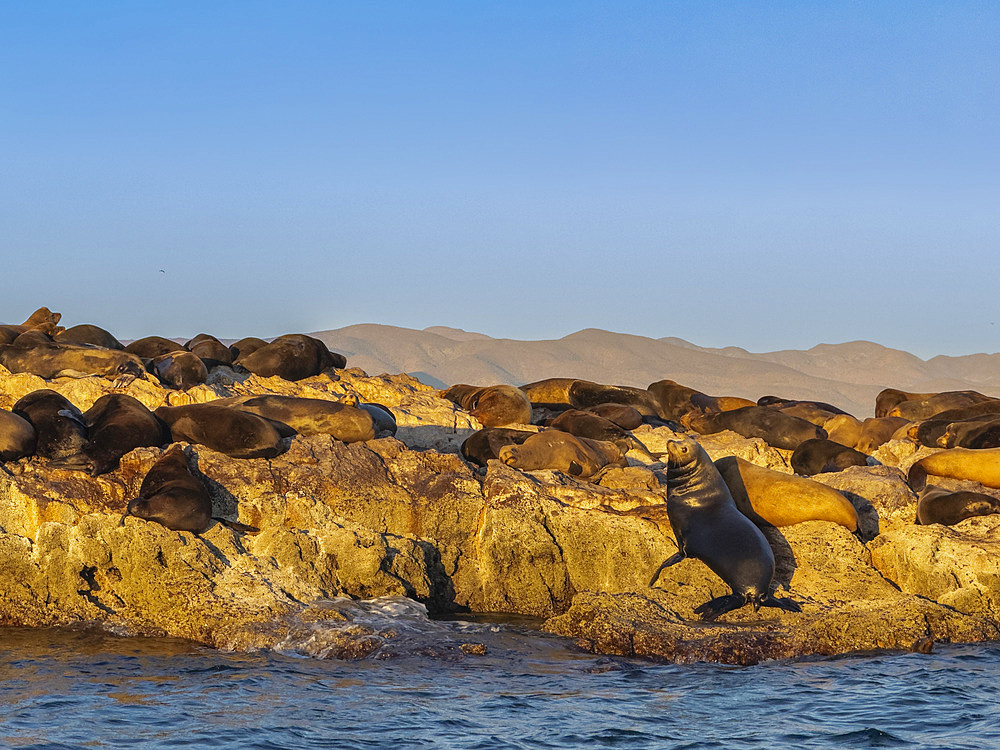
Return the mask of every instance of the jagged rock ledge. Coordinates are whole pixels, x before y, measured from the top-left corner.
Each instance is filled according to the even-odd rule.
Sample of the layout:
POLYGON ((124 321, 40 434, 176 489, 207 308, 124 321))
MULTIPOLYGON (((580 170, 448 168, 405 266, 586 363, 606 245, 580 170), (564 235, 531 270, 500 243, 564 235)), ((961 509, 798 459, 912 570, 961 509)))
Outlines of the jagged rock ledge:
MULTIPOLYGON (((331 605, 331 600, 401 596, 422 603, 433 613, 461 611, 513 613, 545 618, 545 627, 591 651, 678 661, 712 660, 742 664, 809 654, 836 654, 859 650, 925 648, 932 640, 966 642, 1000 638, 1000 516, 974 518, 951 528, 913 525, 915 497, 893 466, 859 467, 818 478, 846 492, 875 536, 866 546, 841 527, 816 521, 769 532, 779 563, 778 580, 802 606, 802 613, 743 608, 710 625, 697 621, 692 608, 728 588, 700 562, 691 559, 659 572, 660 565, 677 550, 665 511, 666 488, 660 464, 641 464, 608 473, 597 486, 551 472, 522 473, 495 461, 482 476, 456 455, 457 446, 478 427, 476 421, 413 378, 345 371, 296 382, 224 374, 186 392, 166 391, 139 380, 125 390, 152 408, 247 393, 275 393, 331 398, 353 395, 391 407, 401 427, 396 437, 346 445, 326 437, 295 437, 286 453, 271 460, 230 458, 199 446, 187 446, 191 465, 208 480, 216 514, 256 526, 261 533, 247 536, 218 523, 199 537, 122 515, 161 449, 140 448, 125 456, 115 472, 99 477, 50 468, 35 458, 0 465, 0 624, 47 626, 96 623, 120 633, 179 636, 224 649, 280 648, 309 640, 311 653, 349 659, 384 653, 395 632, 356 620, 358 609, 331 605)), ((114 386, 98 378, 53 381, 0 372, 0 407, 37 388, 54 387, 83 409, 114 386)), ((705 442, 714 457, 731 454, 787 471, 787 456, 757 441, 722 435, 705 442)), ((673 434, 668 430, 643 428, 642 439, 654 449, 673 434)), ((898 462, 913 453, 899 447, 884 454, 898 462)), ((458 653, 477 653, 477 644, 459 644, 458 653)))

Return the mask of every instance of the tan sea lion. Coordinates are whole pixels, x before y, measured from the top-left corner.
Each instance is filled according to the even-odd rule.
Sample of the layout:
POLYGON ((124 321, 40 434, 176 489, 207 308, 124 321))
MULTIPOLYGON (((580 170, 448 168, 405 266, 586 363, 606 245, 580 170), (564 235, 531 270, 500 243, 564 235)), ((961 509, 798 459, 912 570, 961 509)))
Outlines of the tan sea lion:
POLYGON ((502 447, 499 452, 499 459, 511 467, 527 471, 550 469, 559 471, 583 479, 598 476, 605 467, 615 466, 623 467, 628 465, 620 448, 613 443, 582 438, 557 430, 547 430, 531 436, 519 445, 512 444, 502 447))
POLYGON ((568 392, 570 405, 578 409, 583 409, 605 403, 617 403, 631 406, 639 411, 645 417, 651 416, 655 417, 659 416, 659 405, 655 397, 646 389, 628 386, 596 384, 588 381, 579 380, 570 385, 568 392))
POLYGON ((854 447, 862 452, 870 455, 882 445, 889 441, 897 431, 910 424, 909 420, 898 417, 878 417, 876 418, 866 418, 861 425, 861 434, 854 447))
POLYGON ((925 488, 927 475, 974 481, 991 488, 1000 488, 1000 448, 979 449, 951 448, 930 455, 914 463, 910 468, 908 474, 908 482, 916 491, 925 488))
POLYGON ((693 410, 704 411, 695 407, 692 399, 697 396, 704 396, 701 392, 668 379, 664 379, 650 384, 646 389, 654 398, 658 405, 658 415, 663 419, 678 421, 693 410))
POLYGON ((931 418, 940 412, 972 405, 993 399, 975 391, 950 391, 933 394, 922 399, 908 399, 898 404, 888 411, 887 416, 899 416, 913 421, 931 418))
POLYGON ((762 467, 734 456, 726 456, 715 461, 715 465, 729 489, 738 508, 755 522, 763 522, 778 527, 814 520, 827 521, 838 524, 856 533, 859 521, 857 511, 842 493, 816 481, 800 476, 786 474, 762 467))
POLYGON ((521 389, 508 385, 497 385, 482 387, 465 384, 456 384, 440 393, 443 397, 457 404, 472 415, 485 427, 500 427, 512 424, 531 424, 531 403, 526 395, 521 389))
POLYGON ((634 430, 641 426, 644 422, 642 414, 635 408, 624 404, 606 403, 590 407, 585 410, 592 413, 609 420, 626 430, 634 430))
MULTIPOLYGON (((575 378, 549 378, 522 385, 519 387, 526 395, 533 405, 548 407, 570 406, 569 389, 575 383, 581 381, 575 378)), ((594 385, 591 381, 582 381, 594 385)))
POLYGON ((125 351, 129 352, 146 359, 153 359, 172 352, 185 350, 184 345, 175 341, 159 336, 148 336, 131 342, 125 346, 125 351))
POLYGON ((838 414, 828 419, 821 425, 827 433, 830 440, 855 449, 862 436, 862 422, 850 414, 838 414))
POLYGON ((126 379, 145 378, 146 371, 140 358, 127 352, 88 345, 64 344, 32 337, 32 331, 20 336, 12 344, 0 347, 0 363, 14 373, 28 372, 48 380, 60 377, 82 378, 94 375, 112 379, 126 379))
POLYGON ((178 406, 161 406, 154 411, 155 415, 169 426, 172 442, 184 441, 202 445, 235 458, 273 458, 286 450, 287 446, 275 424, 263 417, 234 408, 207 403, 178 406))
POLYGON ((659 461, 662 454, 654 454, 640 441, 629 432, 610 420, 601 417, 588 411, 570 409, 563 412, 557 417, 548 421, 547 426, 552 429, 561 430, 580 437, 615 443, 624 454, 635 449, 654 461, 659 461))
POLYGON ((792 600, 775 598, 771 590, 775 571, 775 558, 770 546, 760 529, 738 509, 724 480, 702 447, 687 436, 667 443, 668 454, 667 483, 668 489, 667 514, 676 537, 678 552, 664 563, 664 568, 689 557, 701 560, 732 589, 730 594, 712 599, 693 610, 707 621, 712 619, 750 603, 756 612, 761 606, 780 608, 789 611, 800 611, 799 605, 792 600))
POLYGON ((289 426, 301 435, 327 434, 342 442, 349 443, 371 440, 375 437, 375 423, 371 414, 362 408, 330 400, 269 394, 222 399, 210 403, 218 405, 233 407, 289 426))
POLYGON ((479 466, 486 466, 489 460, 500 458, 500 449, 507 445, 519 445, 536 433, 534 432, 501 427, 502 428, 484 428, 474 433, 463 442, 460 449, 460 453, 466 460, 479 466))

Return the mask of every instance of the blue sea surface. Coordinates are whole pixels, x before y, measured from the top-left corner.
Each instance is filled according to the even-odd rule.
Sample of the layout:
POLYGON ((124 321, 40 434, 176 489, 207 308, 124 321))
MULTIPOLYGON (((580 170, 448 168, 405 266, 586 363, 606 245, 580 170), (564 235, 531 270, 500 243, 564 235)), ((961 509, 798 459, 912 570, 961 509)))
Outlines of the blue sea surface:
POLYGON ((591 748, 850 748, 1000 748, 1000 648, 995 644, 936 647, 934 654, 881 653, 766 663, 748 668, 710 664, 672 665, 578 653, 569 641, 516 626, 482 623, 425 621, 429 639, 457 638, 486 646, 486 654, 451 654, 421 646, 387 658, 341 661, 289 652, 225 653, 178 640, 118 637, 94 630, 0 628, 0 747, 9 748, 347 748, 463 748, 489 750, 591 748))

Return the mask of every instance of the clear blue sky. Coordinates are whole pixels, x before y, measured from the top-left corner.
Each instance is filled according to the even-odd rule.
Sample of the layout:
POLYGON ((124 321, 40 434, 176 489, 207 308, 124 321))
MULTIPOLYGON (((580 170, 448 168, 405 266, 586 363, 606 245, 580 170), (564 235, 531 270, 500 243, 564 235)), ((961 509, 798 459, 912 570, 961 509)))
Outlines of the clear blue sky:
POLYGON ((925 356, 1000 350, 997 270, 1000 262, 1000 4, 989 2, 498 2, 141 2, 38 2, 0 2, 0 322, 19 322, 42 303, 62 312, 64 324, 95 323, 123 338, 157 335, 267 336, 371 322, 413 327, 448 325, 510 338, 554 338, 588 327, 761 351, 867 339, 925 356))

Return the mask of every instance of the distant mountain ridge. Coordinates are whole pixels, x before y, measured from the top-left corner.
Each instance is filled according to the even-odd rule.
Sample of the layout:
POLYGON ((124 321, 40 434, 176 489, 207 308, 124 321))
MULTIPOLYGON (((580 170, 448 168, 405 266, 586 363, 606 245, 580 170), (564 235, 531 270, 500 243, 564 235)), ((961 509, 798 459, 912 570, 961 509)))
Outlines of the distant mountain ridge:
POLYGON ((530 341, 492 338, 483 334, 439 326, 421 330, 374 324, 361 324, 311 334, 347 357, 349 367, 359 367, 370 374, 406 372, 439 389, 457 383, 485 385, 503 383, 518 385, 551 377, 574 377, 610 384, 644 387, 665 377, 712 395, 731 395, 754 399, 767 395, 827 401, 861 418, 873 415, 875 395, 886 386, 919 392, 970 389, 1000 397, 1000 354, 976 354, 958 357, 937 356, 925 361, 907 352, 866 341, 818 345, 810 349, 752 353, 738 347, 716 349, 701 347, 676 337, 652 338, 588 328, 555 340, 530 341))

